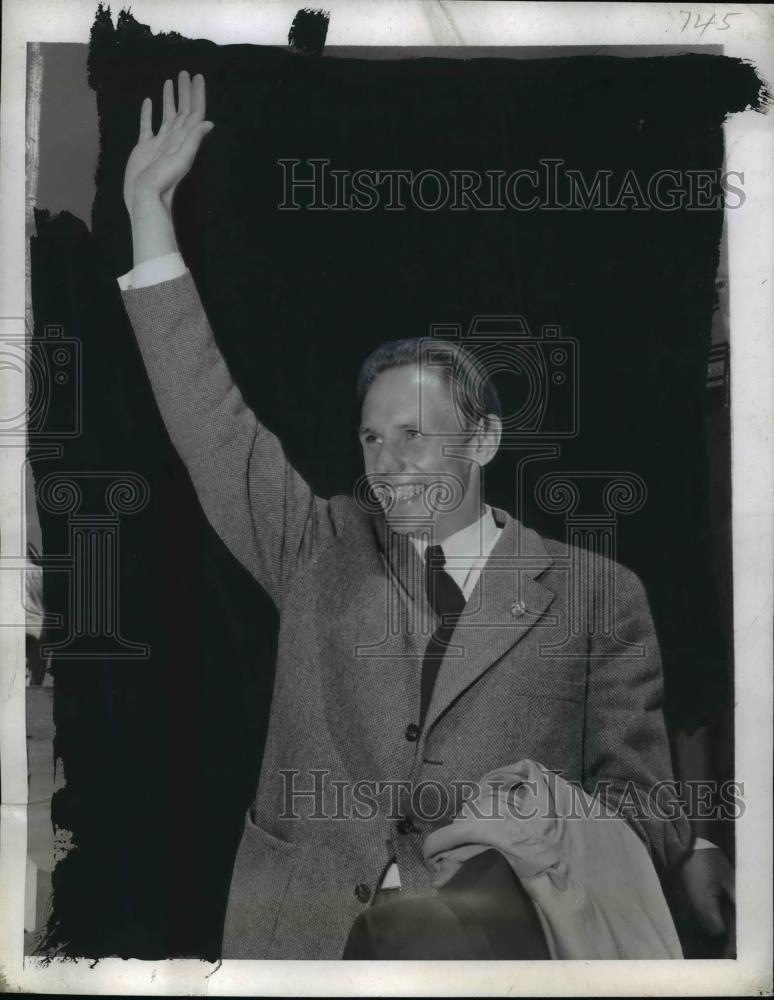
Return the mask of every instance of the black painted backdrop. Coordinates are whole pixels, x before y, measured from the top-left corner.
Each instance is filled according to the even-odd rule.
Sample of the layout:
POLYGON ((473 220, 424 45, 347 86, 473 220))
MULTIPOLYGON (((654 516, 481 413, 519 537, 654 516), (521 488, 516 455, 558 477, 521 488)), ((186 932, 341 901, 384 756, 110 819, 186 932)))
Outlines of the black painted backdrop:
MULTIPOLYGON (((178 235, 226 357, 246 396, 320 494, 347 492, 359 470, 352 386, 361 357, 385 338, 425 334, 432 322, 468 322, 474 314, 522 313, 534 329, 551 322, 581 343, 581 431, 552 466, 539 463, 531 480, 551 468, 632 471, 645 478, 649 492, 645 509, 622 523, 618 553, 646 582, 663 645, 670 722, 687 728, 714 714, 727 696, 728 675, 711 572, 705 448, 705 374, 722 211, 625 212, 281 212, 280 157, 328 157, 337 168, 514 170, 553 156, 585 172, 634 169, 644 183, 655 170, 721 167, 723 114, 757 101, 758 84, 752 69, 722 57, 686 56, 629 60, 595 57, 532 61, 428 59, 384 62, 304 57, 260 46, 226 46, 151 33, 122 12, 117 31, 100 9, 91 38, 90 83, 97 92, 102 141, 91 233, 72 216, 39 214, 33 248, 33 297, 37 336, 46 323, 60 323, 83 343, 84 432, 65 444, 62 460, 34 462, 37 479, 51 471, 131 470, 146 477, 152 490, 147 508, 121 522, 120 619, 124 637, 152 644, 149 661, 67 661, 55 666, 56 751, 65 765, 67 786, 54 800, 54 821, 73 831, 76 848, 57 869, 50 941, 70 954, 215 958, 235 841, 257 777, 272 681, 276 617, 265 595, 229 555, 203 519, 184 470, 165 436, 113 279, 132 265, 129 229, 120 193, 124 163, 136 137, 139 102, 182 68, 207 74, 209 116, 216 124, 175 203, 178 235)), ((513 461, 505 458, 490 470, 487 498, 513 510, 513 461)), ((66 519, 41 512, 45 551, 62 552, 67 546, 66 519)), ((564 526, 538 509, 528 489, 524 520, 559 536, 564 526)), ((65 609, 66 585, 58 573, 45 581, 48 607, 65 609)), ((55 401, 47 416, 52 429, 66 416, 55 401)), ((514 405, 518 385, 500 385, 507 404, 514 405)))

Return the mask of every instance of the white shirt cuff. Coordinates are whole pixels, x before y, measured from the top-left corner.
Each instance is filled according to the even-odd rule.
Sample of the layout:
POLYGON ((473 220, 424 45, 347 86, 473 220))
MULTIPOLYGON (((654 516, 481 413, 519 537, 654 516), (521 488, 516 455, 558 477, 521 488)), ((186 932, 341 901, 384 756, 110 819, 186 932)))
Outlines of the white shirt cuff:
POLYGON ((149 286, 177 278, 186 272, 187 268, 179 251, 158 256, 142 262, 125 274, 118 277, 117 281, 122 291, 149 286))
POLYGON ((717 849, 715 844, 704 838, 697 837, 694 844, 694 850, 717 849))

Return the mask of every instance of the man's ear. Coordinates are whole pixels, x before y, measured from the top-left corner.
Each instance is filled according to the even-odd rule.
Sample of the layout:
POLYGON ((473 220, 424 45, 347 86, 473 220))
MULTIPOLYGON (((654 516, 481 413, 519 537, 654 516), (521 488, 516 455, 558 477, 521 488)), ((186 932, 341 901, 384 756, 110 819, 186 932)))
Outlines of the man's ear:
POLYGON ((502 437, 502 421, 500 417, 494 414, 489 414, 485 417, 480 417, 473 433, 471 442, 473 446, 471 457, 481 466, 488 464, 496 454, 502 437))

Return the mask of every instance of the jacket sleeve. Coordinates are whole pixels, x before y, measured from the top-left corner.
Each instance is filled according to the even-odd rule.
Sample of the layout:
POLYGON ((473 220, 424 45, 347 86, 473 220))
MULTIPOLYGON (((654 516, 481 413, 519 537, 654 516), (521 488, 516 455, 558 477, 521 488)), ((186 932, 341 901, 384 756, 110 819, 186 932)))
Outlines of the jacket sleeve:
POLYGON ((279 440, 259 422, 236 386, 221 355, 190 272, 150 286, 121 290, 122 297, 163 419, 172 442, 185 463, 206 516, 228 547, 281 608, 282 596, 294 571, 335 536, 329 503, 315 495, 287 459, 279 440))
POLYGON ((670 750, 663 713, 663 679, 659 646, 645 591, 639 579, 630 570, 609 561, 604 570, 608 575, 607 584, 597 596, 597 608, 612 626, 606 633, 592 636, 589 648, 590 656, 584 738, 584 786, 604 799, 609 813, 616 813, 629 821, 649 849, 656 868, 662 874, 683 857, 690 847, 691 829, 674 783, 670 750))

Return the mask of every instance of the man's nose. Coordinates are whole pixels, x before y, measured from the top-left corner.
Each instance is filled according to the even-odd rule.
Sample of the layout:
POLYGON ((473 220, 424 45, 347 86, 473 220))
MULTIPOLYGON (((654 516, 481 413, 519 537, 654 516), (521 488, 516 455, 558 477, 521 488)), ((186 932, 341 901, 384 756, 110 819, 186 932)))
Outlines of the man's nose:
POLYGON ((386 445, 382 445, 379 451, 374 468, 374 471, 379 474, 388 475, 401 472, 405 468, 405 463, 399 451, 386 445))

